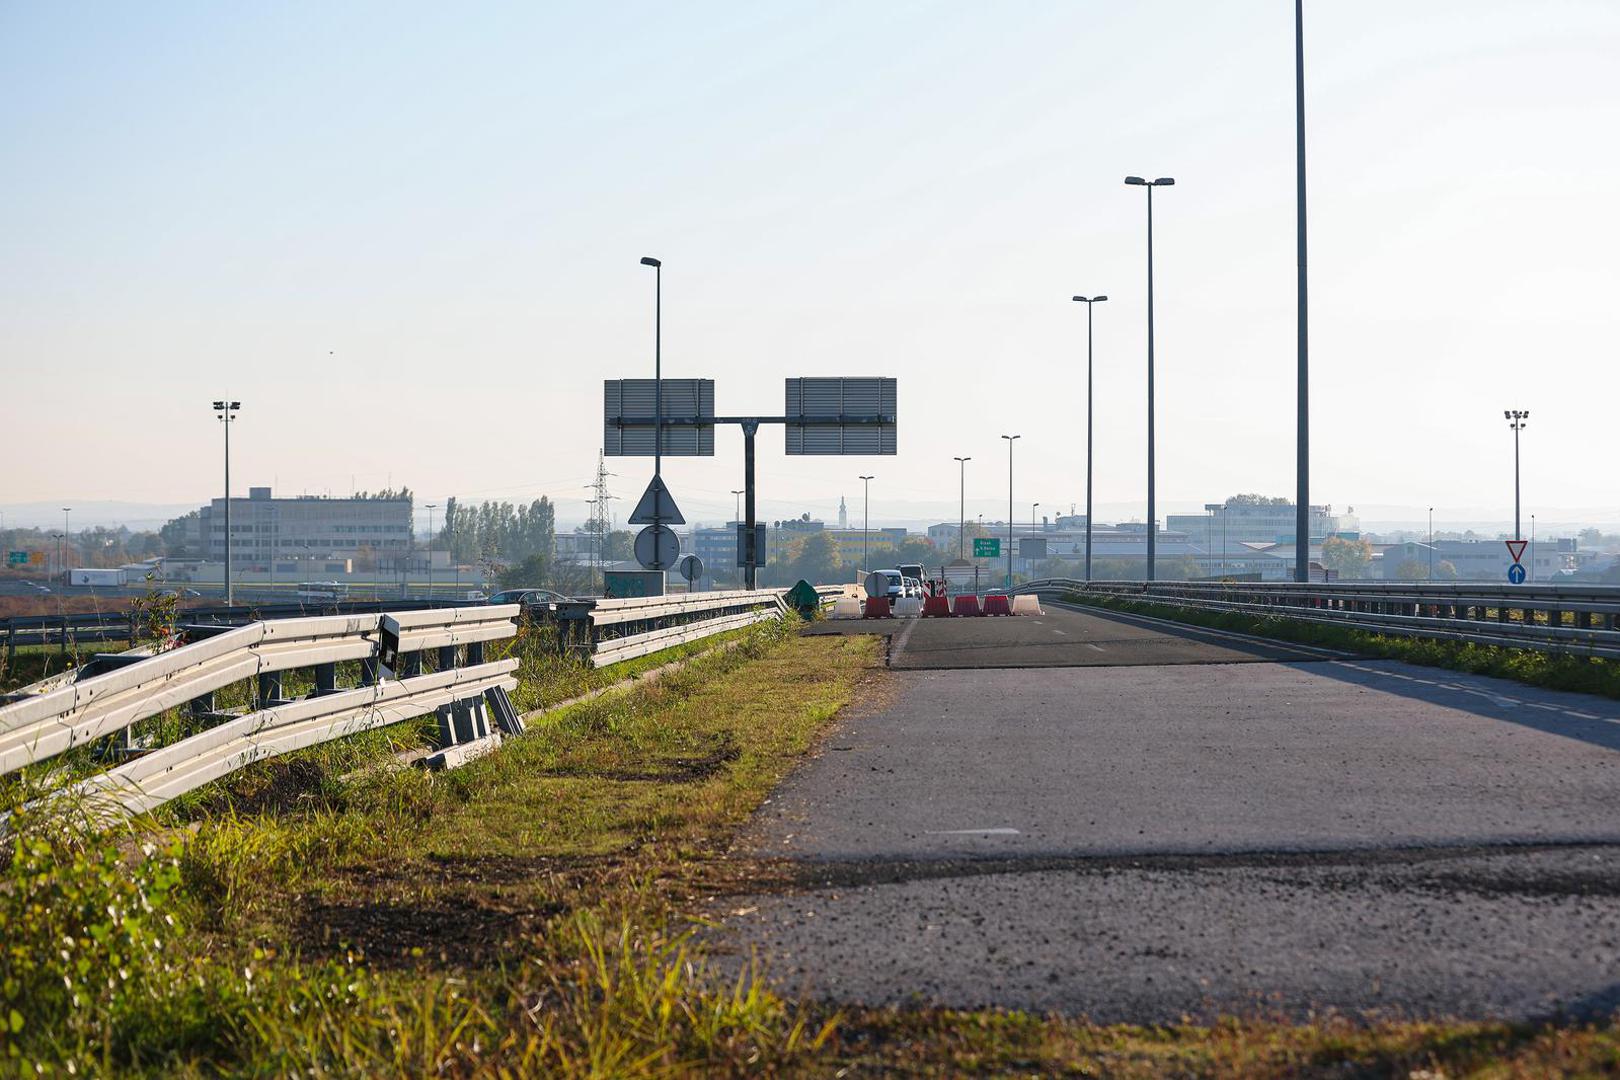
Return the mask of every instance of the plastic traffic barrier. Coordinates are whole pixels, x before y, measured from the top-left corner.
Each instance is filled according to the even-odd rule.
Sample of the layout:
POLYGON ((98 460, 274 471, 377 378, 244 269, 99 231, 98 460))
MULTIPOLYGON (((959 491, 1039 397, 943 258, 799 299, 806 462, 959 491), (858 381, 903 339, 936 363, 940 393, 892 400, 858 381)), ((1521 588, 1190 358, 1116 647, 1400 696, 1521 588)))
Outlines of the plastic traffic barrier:
POLYGON ((1006 594, 990 594, 985 597, 983 607, 983 614, 987 616, 1010 616, 1012 612, 1006 594))
POLYGON ((1019 594, 1013 598, 1011 611, 1012 615, 1043 615, 1038 596, 1034 594, 1019 594))
POLYGON ((931 595, 924 600, 921 613, 925 617, 949 617, 951 613, 948 598, 944 595, 931 595))
POLYGON ((894 602, 893 609, 894 615, 898 617, 916 617, 921 615, 923 602, 921 597, 910 596, 912 597, 901 597, 894 602))
POLYGON ((862 617, 861 601, 854 597, 841 597, 836 599, 829 615, 830 619, 857 619, 862 617))
POLYGON ((977 596, 973 594, 963 594, 954 598, 953 613, 957 617, 970 616, 978 616, 984 614, 980 609, 977 596))
POLYGON ((886 618, 892 618, 893 614, 889 598, 885 596, 879 597, 869 596, 862 617, 867 619, 886 618))

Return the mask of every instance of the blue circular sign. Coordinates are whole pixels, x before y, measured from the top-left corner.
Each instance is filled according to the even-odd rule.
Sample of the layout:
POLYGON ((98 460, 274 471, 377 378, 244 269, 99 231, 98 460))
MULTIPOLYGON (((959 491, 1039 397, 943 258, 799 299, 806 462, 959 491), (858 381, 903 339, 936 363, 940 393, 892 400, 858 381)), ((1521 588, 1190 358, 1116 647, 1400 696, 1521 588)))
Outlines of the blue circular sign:
POLYGON ((1513 563, 1508 570, 1507 575, 1510 584, 1517 585, 1522 584, 1526 578, 1526 571, 1522 564, 1513 563))

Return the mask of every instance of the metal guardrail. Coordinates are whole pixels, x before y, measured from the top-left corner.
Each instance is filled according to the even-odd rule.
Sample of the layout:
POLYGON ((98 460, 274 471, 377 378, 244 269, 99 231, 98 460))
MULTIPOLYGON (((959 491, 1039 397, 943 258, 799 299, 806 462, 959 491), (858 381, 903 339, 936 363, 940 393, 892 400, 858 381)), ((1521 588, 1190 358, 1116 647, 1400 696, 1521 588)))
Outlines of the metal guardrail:
POLYGON ((437 710, 442 747, 498 738, 490 726, 491 715, 500 731, 515 735, 522 727, 505 694, 516 686, 517 658, 485 662, 484 644, 516 634, 517 604, 264 621, 239 627, 187 626, 192 642, 157 654, 141 652, 105 655, 77 669, 0 698, 0 776, 91 742, 126 732, 125 752, 141 756, 77 784, 73 791, 92 798, 103 812, 138 813, 259 759, 437 710), (191 715, 208 726, 197 733, 152 751, 128 745, 127 730, 135 723, 188 703, 191 715), (245 679, 258 680, 254 704, 241 712, 215 712, 214 692, 245 679), (312 667, 314 693, 299 699, 283 698, 284 672, 312 667), (337 686, 338 663, 360 661, 360 686, 337 686), (393 673, 381 666, 385 655, 393 660, 393 673), (433 672, 425 671, 424 657, 432 657, 433 672), (398 650, 383 653, 384 641, 398 650))
MULTIPOLYGON (((63 651, 78 643, 134 642, 140 633, 141 615, 131 610, 23 616, 0 619, 0 643, 13 655, 18 647, 58 645, 63 651)), ((187 624, 242 625, 250 622, 338 614, 380 614, 417 605, 408 601, 393 600, 347 601, 303 601, 246 605, 182 608, 176 615, 187 624)), ((482 601, 433 601, 425 607, 442 608, 482 606, 482 601)))
POLYGON ((1450 640, 1620 660, 1620 587, 1579 585, 1497 586, 1474 583, 1344 582, 1332 583, 1252 582, 1137 582, 1042 579, 1020 585, 1013 590, 1062 599, 1063 595, 1106 597, 1142 601, 1203 610, 1278 617, 1341 626, 1377 633, 1450 640))
MULTIPOLYGON (((85 665, 0 697, 0 776, 97 741, 128 758, 65 789, 100 819, 140 813, 264 758, 437 711, 441 756, 473 751, 523 729, 505 694, 516 686, 517 658, 485 662, 484 644, 515 635, 520 605, 477 605, 384 613, 360 613, 255 621, 240 626, 195 622, 182 627, 188 643, 159 653, 144 650, 100 655, 85 665), (204 727, 196 733, 159 748, 131 745, 130 727, 181 705, 204 727), (215 692, 248 679, 258 680, 253 704, 240 711, 215 711, 215 692), (283 697, 285 672, 312 667, 314 692, 296 700, 283 697), (337 664, 360 663, 360 686, 337 686, 337 664), (106 740, 123 734, 123 744, 113 748, 106 740), (425 671, 424 657, 433 657, 433 671, 425 671)), ((773 618, 789 611, 783 589, 563 603, 555 610, 565 644, 586 650, 593 666, 605 666, 773 618)), ((817 588, 822 603, 843 592, 841 586, 817 588)))
POLYGON ((587 654, 591 665, 601 667, 784 615, 788 610, 784 597, 787 589, 735 590, 705 593, 558 603, 555 611, 563 647, 587 654))

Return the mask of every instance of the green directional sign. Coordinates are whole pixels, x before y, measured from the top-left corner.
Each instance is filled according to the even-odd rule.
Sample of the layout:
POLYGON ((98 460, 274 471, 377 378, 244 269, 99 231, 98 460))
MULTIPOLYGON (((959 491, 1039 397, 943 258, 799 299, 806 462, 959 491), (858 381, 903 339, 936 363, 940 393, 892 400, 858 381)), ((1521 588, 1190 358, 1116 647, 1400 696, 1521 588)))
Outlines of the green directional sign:
POLYGON ((29 561, 29 556, 27 551, 8 551, 7 558, 7 565, 27 565, 29 561))
POLYGON ((1001 552, 999 538, 974 538, 973 543, 973 555, 977 558, 990 558, 999 557, 1001 552))

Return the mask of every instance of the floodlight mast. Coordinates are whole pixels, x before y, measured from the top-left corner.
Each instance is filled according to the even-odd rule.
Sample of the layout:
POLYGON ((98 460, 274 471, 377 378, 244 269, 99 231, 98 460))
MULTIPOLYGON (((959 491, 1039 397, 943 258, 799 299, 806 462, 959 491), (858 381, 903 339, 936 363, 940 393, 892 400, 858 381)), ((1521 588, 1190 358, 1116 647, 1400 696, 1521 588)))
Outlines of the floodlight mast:
MULTIPOLYGON (((655 377, 654 384, 655 407, 654 440, 655 459, 654 478, 656 484, 661 487, 662 422, 661 367, 661 260, 650 256, 640 258, 640 264, 651 267, 655 270, 655 377)), ((662 496, 655 493, 652 526, 656 534, 662 525, 662 496)), ((661 565, 656 568, 662 570, 667 569, 661 565)))

